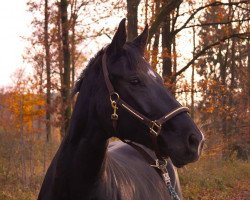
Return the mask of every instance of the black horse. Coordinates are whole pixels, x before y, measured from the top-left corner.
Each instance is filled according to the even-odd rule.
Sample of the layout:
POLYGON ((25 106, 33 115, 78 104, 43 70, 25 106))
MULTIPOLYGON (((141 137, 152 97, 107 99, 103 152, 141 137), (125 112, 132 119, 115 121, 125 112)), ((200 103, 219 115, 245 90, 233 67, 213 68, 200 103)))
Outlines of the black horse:
POLYGON ((173 165, 180 167, 198 159, 203 141, 203 136, 188 114, 185 110, 174 114, 170 112, 182 107, 171 95, 164 85, 160 76, 154 72, 143 56, 147 41, 148 27, 132 42, 126 42, 125 18, 120 24, 111 44, 97 53, 82 73, 75 87, 74 92, 79 92, 72 117, 69 129, 47 172, 38 199, 42 200, 96 200, 166 200, 171 198, 162 178, 154 168, 150 166, 142 154, 126 143, 118 142, 112 143, 108 148, 108 139, 113 136, 123 140, 129 140, 142 145, 145 151, 154 158, 155 145, 158 153, 163 158, 170 157, 167 168, 171 179, 171 183, 177 192, 181 196, 178 178, 173 165), (159 127, 153 121, 163 116, 167 113, 171 113, 171 117, 159 127), (156 133, 156 138, 154 143, 151 133, 156 133), (117 104, 118 99, 122 99, 124 103, 117 104), (148 127, 147 120, 154 127, 148 127), (113 112, 112 118, 115 123, 109 118, 113 112))

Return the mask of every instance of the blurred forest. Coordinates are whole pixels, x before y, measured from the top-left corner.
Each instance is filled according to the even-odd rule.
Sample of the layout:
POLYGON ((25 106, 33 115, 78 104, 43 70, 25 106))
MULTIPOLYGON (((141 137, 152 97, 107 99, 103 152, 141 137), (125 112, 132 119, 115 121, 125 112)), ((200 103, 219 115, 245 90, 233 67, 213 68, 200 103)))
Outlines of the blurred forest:
POLYGON ((206 146, 201 160, 179 171, 185 199, 247 199, 250 195, 250 167, 249 163, 250 149, 250 2, 246 0, 203 0, 199 1, 191 0, 87 0, 29 0, 27 4, 27 10, 33 16, 32 27, 32 32, 26 40, 28 45, 23 55, 26 66, 32 66, 33 71, 32 75, 26 75, 24 66, 15 72, 13 87, 0 88, 0 199, 35 199, 45 172, 67 129, 75 100, 71 96, 71 90, 78 75, 90 59, 100 48, 109 43, 120 20, 127 17, 128 40, 132 40, 144 28, 145 24, 149 24, 149 38, 146 57, 154 68, 163 78, 166 85, 177 99, 184 105, 190 108, 192 116, 206 135, 206 146))

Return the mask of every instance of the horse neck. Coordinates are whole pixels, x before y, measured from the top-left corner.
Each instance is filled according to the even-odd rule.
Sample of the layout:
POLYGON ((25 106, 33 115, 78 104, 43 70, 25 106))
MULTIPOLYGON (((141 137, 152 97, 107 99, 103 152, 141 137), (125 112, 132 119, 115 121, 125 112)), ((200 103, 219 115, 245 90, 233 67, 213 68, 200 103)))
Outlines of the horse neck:
MULTIPOLYGON (((105 165, 105 158, 107 147, 108 142, 108 138, 105 134, 99 122, 95 107, 96 107, 96 99, 95 94, 93 91, 93 86, 91 89, 91 84, 97 84, 92 80, 93 83, 84 84, 84 82, 82 83, 82 87, 77 99, 75 107, 72 116, 71 122, 68 133, 61 149, 64 161, 68 162, 68 167, 67 171, 69 171, 70 187, 75 192, 71 193, 80 195, 87 196, 94 184, 101 176, 105 165)), ((91 80, 91 76, 90 78, 86 78, 86 82, 91 80)), ((96 81, 99 85, 101 81, 96 81)))

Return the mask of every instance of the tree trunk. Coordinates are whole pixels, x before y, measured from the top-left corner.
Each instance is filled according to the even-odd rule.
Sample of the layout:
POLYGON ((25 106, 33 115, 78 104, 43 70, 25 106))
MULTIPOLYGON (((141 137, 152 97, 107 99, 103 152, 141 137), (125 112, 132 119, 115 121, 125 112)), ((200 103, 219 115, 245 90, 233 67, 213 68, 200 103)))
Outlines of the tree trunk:
POLYGON ((163 63, 162 76, 165 78, 170 78, 172 74, 172 68, 171 51, 171 45, 170 28, 170 15, 168 15, 164 21, 163 23, 162 30, 162 53, 163 63))
MULTIPOLYGON (((193 69, 195 69, 195 65, 193 64, 192 65, 191 83, 191 117, 194 118, 194 74, 195 70, 193 69)), ((196 37, 195 39, 195 27, 193 27, 193 57, 195 54, 195 50, 196 46, 195 41, 196 37)))
POLYGON ((20 98, 19 103, 19 120, 20 125, 19 126, 20 142, 21 164, 21 180, 24 186, 25 185, 27 184, 27 176, 26 167, 25 154, 25 150, 24 133, 24 96, 23 91, 18 94, 20 95, 19 98, 20 98))
POLYGON ((75 30, 77 18, 77 13, 76 8, 77 0, 71 2, 71 28, 70 26, 71 32, 71 40, 70 38, 71 46, 71 78, 71 88, 73 88, 75 80, 75 72, 76 56, 76 30, 75 30))
MULTIPOLYGON (((153 46, 152 52, 152 56, 151 63, 152 67, 156 70, 156 68, 158 61, 157 56, 158 58, 159 46, 159 42, 160 30, 158 29, 155 34, 153 46)), ((155 12, 153 13, 158 13, 159 11, 160 6, 160 2, 158 1, 156 1, 154 2, 155 6, 155 12)))
POLYGON ((68 1, 66 0, 61 0, 60 3, 61 22, 62 34, 62 42, 63 46, 62 50, 63 60, 63 72, 62 79, 63 77, 62 83, 63 83, 62 88, 62 92, 63 112, 63 131, 62 136, 63 138, 65 134, 69 125, 69 122, 71 113, 70 94, 70 57, 69 38, 68 15, 67 10, 68 5, 68 1))
POLYGON ((75 58, 75 28, 74 24, 72 24, 73 28, 72 26, 72 32, 71 43, 71 47, 72 67, 71 69, 72 73, 71 77, 72 87, 73 88, 75 80, 75 61, 76 63, 75 58))
POLYGON ((148 41, 149 43, 151 39, 164 20, 166 16, 170 15, 170 13, 180 5, 183 1, 184 0, 163 0, 164 4, 163 4, 161 9, 160 9, 159 13, 156 14, 155 19, 151 25, 150 29, 149 30, 149 34, 148 41))
MULTIPOLYGON (((172 52, 173 56, 171 57, 173 57, 172 62, 172 78, 171 76, 172 90, 173 96, 177 95, 176 94, 176 78, 177 78, 175 74, 176 74, 177 70, 177 55, 176 44, 177 46, 176 41, 176 37, 172 37, 171 35, 172 39, 172 48, 173 48, 172 52)), ((175 14, 171 14, 172 22, 172 28, 171 32, 173 32, 176 22, 179 10, 178 8, 176 11, 176 17, 175 14)))
POLYGON ((145 0, 145 24, 149 23, 148 22, 148 6, 149 8, 148 4, 148 0, 145 0))
MULTIPOLYGON (((222 91, 227 87, 226 83, 226 79, 227 73, 226 74, 227 69, 228 57, 229 51, 229 47, 230 43, 228 40, 227 47, 224 60, 223 61, 222 48, 221 46, 219 49, 218 57, 221 65, 220 67, 220 71, 221 85, 223 90, 222 91)), ((227 99, 225 93, 226 92, 222 92, 222 96, 221 105, 224 111, 221 116, 222 133, 226 135, 227 133, 227 128, 226 111, 226 107, 227 99)))
MULTIPOLYGON (((60 101, 61 105, 60 109, 60 113, 63 119, 63 109, 64 111, 62 99, 63 95, 63 89, 62 91, 63 81, 63 57, 62 42, 61 19, 60 8, 60 4, 58 4, 58 12, 56 24, 57 26, 57 46, 58 50, 57 61, 60 77, 60 82, 61 86, 60 89, 61 97, 60 101)), ((63 120, 60 123, 60 127, 61 139, 63 138, 64 132, 64 124, 63 120)))
POLYGON ((46 73, 47 82, 46 87, 46 139, 47 143, 50 139, 51 135, 51 110, 50 112, 51 104, 51 76, 50 71, 51 73, 50 64, 51 66, 50 53, 49 37, 48 28, 49 19, 48 6, 48 0, 45 0, 44 13, 45 20, 44 23, 44 39, 45 55, 46 73))
POLYGON ((171 45, 172 41, 171 32, 171 19, 170 14, 165 17, 165 18, 162 25, 162 56, 163 62, 162 75, 164 79, 169 85, 168 85, 170 90, 172 90, 170 85, 172 77, 172 68, 171 49, 171 45))
POLYGON ((127 17, 128 23, 127 27, 128 37, 128 41, 132 41, 134 38, 138 36, 137 26, 138 22, 137 13, 138 15, 138 6, 140 2, 140 0, 127 0, 127 17))
MULTIPOLYGON (((250 107, 250 40, 248 40, 247 45, 247 49, 248 53, 247 58, 248 56, 248 64, 247 62, 248 70, 248 82, 247 80, 248 86, 248 101, 247 99, 248 103, 248 108, 247 106, 248 114, 249 119, 250 117, 250 109, 249 111, 250 107)), ((249 133, 250 131, 250 125, 249 127, 249 133)))

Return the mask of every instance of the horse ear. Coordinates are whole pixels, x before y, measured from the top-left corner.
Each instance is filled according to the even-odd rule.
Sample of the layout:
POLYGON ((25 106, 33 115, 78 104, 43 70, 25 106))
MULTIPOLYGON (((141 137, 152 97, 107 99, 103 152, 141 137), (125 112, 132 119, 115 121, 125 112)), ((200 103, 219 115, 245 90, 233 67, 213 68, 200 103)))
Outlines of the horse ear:
POLYGON ((144 55, 144 51, 145 51, 147 45, 148 35, 149 34, 148 31, 148 25, 147 23, 143 31, 139 36, 134 39, 132 43, 136 46, 137 46, 141 54, 144 55))
POLYGON ((127 38, 126 31, 126 26, 125 28, 126 19, 124 19, 126 18, 122 19, 114 36, 110 45, 108 49, 109 53, 113 54, 113 53, 115 54, 122 50, 123 47, 126 41, 126 36, 127 38))

